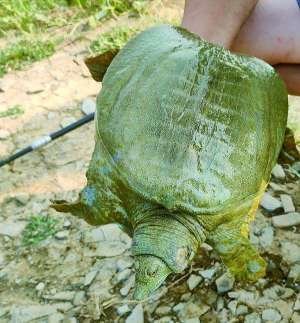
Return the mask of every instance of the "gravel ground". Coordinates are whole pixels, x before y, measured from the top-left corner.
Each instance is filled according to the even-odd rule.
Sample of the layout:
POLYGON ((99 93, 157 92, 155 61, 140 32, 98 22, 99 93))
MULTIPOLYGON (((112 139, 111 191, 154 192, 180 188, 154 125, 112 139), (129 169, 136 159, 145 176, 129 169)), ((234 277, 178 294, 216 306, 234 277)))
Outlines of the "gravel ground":
MULTIPOLYGON (((73 199, 85 182, 84 176, 93 148, 94 125, 89 124, 42 149, 17 161, 12 165, 1 168, 0 175, 0 322, 22 323, 27 322, 85 322, 122 322, 131 323, 154 322, 179 322, 186 323, 209 322, 245 322, 249 323, 270 322, 300 322, 300 163, 295 163, 293 167, 277 165, 273 172, 272 179, 251 227, 250 238, 268 263, 268 275, 255 284, 240 285, 225 270, 218 257, 208 244, 203 244, 200 251, 191 268, 182 275, 173 275, 148 302, 137 303, 132 300, 132 288, 134 284, 133 260, 130 253, 131 239, 115 225, 93 227, 70 215, 59 214, 49 208, 50 200, 55 198, 73 199), (50 216, 58 221, 56 234, 32 247, 22 245, 21 235, 31 215, 50 216)), ((0 111, 20 103, 25 112, 17 118, 0 118, 0 155, 8 154, 27 144, 40 135, 53 131, 93 109, 95 97, 101 86, 91 79, 82 61, 84 54, 85 42, 67 45, 49 59, 35 64, 25 71, 9 74, 0 80, 0 111)), ((290 119, 294 125, 299 123, 300 99, 292 98, 290 119)), ((163 13, 169 17, 178 16, 179 8, 171 5, 163 13)))

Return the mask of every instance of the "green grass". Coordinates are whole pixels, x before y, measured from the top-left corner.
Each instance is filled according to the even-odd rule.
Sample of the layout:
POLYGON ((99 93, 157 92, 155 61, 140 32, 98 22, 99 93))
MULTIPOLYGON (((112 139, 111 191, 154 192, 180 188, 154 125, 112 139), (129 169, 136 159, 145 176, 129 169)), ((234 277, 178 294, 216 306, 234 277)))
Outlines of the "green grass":
POLYGON ((127 41, 140 31, 136 28, 132 28, 121 26, 123 27, 116 27, 114 28, 110 31, 100 34, 98 38, 92 41, 89 47, 89 50, 91 54, 100 54, 106 51, 113 49, 119 49, 123 47, 127 42, 127 41))
POLYGON ((16 105, 2 112, 0 112, 0 118, 9 117, 14 117, 14 118, 24 113, 24 111, 20 105, 16 105))
POLYGON ((57 231, 56 226, 58 222, 58 221, 52 218, 45 216, 31 216, 29 220, 29 222, 22 233, 22 243, 24 246, 28 246, 35 245, 41 241, 42 241, 49 237, 54 235, 57 231))
POLYGON ((33 62, 38 61, 44 58, 51 56, 55 51, 55 43, 51 41, 31 40, 23 39, 11 44, 3 50, 0 50, 0 77, 11 70, 19 70, 33 62))
POLYGON ((113 16, 117 16, 128 11, 135 13, 141 13, 145 8, 148 1, 120 0, 0 0, 0 36, 4 36, 10 30, 15 30, 24 33, 34 33, 44 31, 48 28, 53 27, 57 27, 71 24, 85 17, 93 16, 98 20, 109 18, 113 16))

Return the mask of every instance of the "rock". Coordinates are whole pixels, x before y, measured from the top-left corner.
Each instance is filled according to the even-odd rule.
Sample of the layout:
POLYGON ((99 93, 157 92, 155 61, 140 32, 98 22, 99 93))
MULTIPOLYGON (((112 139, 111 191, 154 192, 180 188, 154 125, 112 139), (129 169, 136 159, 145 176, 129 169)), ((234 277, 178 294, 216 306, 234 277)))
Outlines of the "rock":
POLYGON ((56 306, 52 305, 24 305, 22 306, 14 306, 11 311, 11 323, 25 323, 34 320, 49 316, 50 315, 56 313, 56 306))
POLYGON ((6 261, 5 262, 5 258, 4 255, 0 253, 0 268, 4 266, 6 261))
POLYGON ((76 122, 76 118, 72 117, 65 117, 61 120, 60 125, 62 128, 66 127, 75 122, 76 122))
POLYGON ((183 323, 200 323, 200 322, 199 318, 195 317, 196 318, 192 318, 181 321, 183 323))
POLYGON ((55 234, 55 238, 59 240, 64 240, 68 238, 69 236, 69 231, 65 230, 64 231, 60 231, 55 234))
POLYGON ((299 323, 300 321, 300 314, 299 314, 295 312, 294 314, 293 312, 292 319, 292 323, 299 323))
POLYGON ((51 315, 48 318, 48 323, 62 323, 64 320, 64 315, 60 313, 55 313, 51 315))
POLYGON ((300 264, 295 264, 291 266, 288 276, 289 279, 293 280, 293 282, 300 282, 300 264))
POLYGON ((134 260, 133 262, 133 258, 128 256, 129 257, 124 257, 120 258, 117 262, 117 271, 119 272, 132 267, 134 260))
POLYGON ((126 323, 144 323, 144 317, 143 308, 141 304, 138 304, 133 310, 129 316, 127 318, 125 322, 126 323))
POLYGON ((10 237, 13 238, 20 236, 21 233, 24 229, 26 225, 26 223, 24 222, 16 222, 6 221, 8 222, 4 222, 0 223, 0 235, 5 235, 10 237))
POLYGON ((81 111, 86 115, 90 114, 95 112, 96 108, 96 104, 95 100, 89 97, 83 100, 81 106, 81 111))
POLYGON ((157 307, 157 308, 155 312, 157 315, 161 316, 169 314, 171 311, 171 307, 169 306, 161 306, 157 307))
POLYGON ((117 311, 118 315, 122 316, 127 313, 130 312, 130 309, 128 305, 126 304, 124 305, 123 305, 117 308, 117 311))
POLYGON ((215 274, 216 273, 216 269, 217 268, 213 267, 212 268, 201 271, 199 271, 199 274, 205 279, 211 280, 215 274))
POLYGON ((167 316, 163 317, 157 320, 154 320, 153 323, 174 323, 174 322, 170 316, 167 316))
POLYGON ((72 224, 69 220, 65 220, 63 224, 63 228, 67 229, 71 229, 70 228, 72 224))
POLYGON ((188 279, 187 282, 189 289, 189 290, 193 290, 194 288, 198 286, 198 285, 203 279, 203 278, 197 275, 192 274, 188 279))
POLYGON ((181 322, 182 321, 186 319, 189 319, 193 318, 198 317, 198 318, 204 314, 209 311, 210 307, 207 305, 201 302, 197 302, 191 301, 187 303, 183 303, 184 305, 182 309, 177 314, 181 322))
POLYGON ((293 305, 291 302, 287 302, 282 300, 278 300, 273 303, 272 306, 274 308, 278 311, 279 311, 283 319, 284 320, 288 320, 291 318, 293 311, 293 305))
POLYGON ((239 290, 239 291, 228 292, 228 296, 231 298, 236 299, 241 303, 243 303, 252 308, 254 308, 255 307, 258 296, 258 294, 256 293, 243 290, 239 290))
POLYGON ((270 247, 272 245, 274 236, 274 231, 272 227, 270 226, 263 228, 260 233, 259 240, 260 245, 264 248, 270 247))
POLYGON ((297 245, 293 243, 286 241, 285 241, 281 243, 281 253, 284 261, 285 261, 289 264, 293 264, 300 261, 300 247, 297 245))
POLYGON ((88 286, 92 283, 98 272, 98 270, 92 270, 94 271, 90 271, 85 277, 84 282, 84 286, 88 286))
POLYGON ((128 279, 131 274, 131 270, 127 268, 127 269, 124 270, 120 272, 116 275, 116 279, 117 283, 118 283, 127 279, 128 279))
POLYGON ((300 311, 300 296, 297 297, 299 298, 297 298, 293 307, 293 310, 296 311, 300 311))
POLYGON ((123 296, 127 296, 130 290, 134 285, 135 281, 135 276, 133 275, 129 277, 129 278, 124 285, 120 290, 121 295, 123 296))
POLYGON ((232 301, 230 301, 227 306, 233 316, 234 315, 236 314, 237 304, 238 306, 238 301, 234 300, 232 301))
POLYGON ((35 289, 40 292, 40 291, 44 290, 45 286, 46 285, 42 282, 40 282, 40 283, 36 285, 35 289))
POLYGON ((53 295, 45 295, 43 298, 51 300, 64 301, 72 301, 74 297, 75 293, 74 291, 62 291, 64 292, 59 292, 53 295))
POLYGON ((296 212, 292 212, 294 213, 290 213, 282 215, 272 217, 272 223, 274 227, 283 228, 291 227, 292 226, 299 225, 300 223, 300 213, 296 212))
POLYGON ((83 291, 79 291, 75 293, 73 300, 73 305, 78 306, 83 305, 83 304, 85 300, 85 292, 83 291))
POLYGON ((260 315, 256 313, 252 313, 245 316, 245 323, 261 323, 262 321, 260 315))
POLYGON ((276 164, 272 171, 272 175, 276 178, 281 180, 285 179, 285 173, 282 166, 278 164, 276 164))
POLYGON ((292 167, 293 169, 300 174, 300 161, 297 162, 292 165, 292 167))
POLYGON ((29 201, 30 199, 30 195, 26 193, 21 193, 19 194, 14 197, 17 202, 22 205, 26 205, 29 201))
POLYGON ((280 196, 282 205, 285 213, 295 212, 295 207, 292 199, 290 195, 285 194, 281 194, 280 196))
POLYGON ((276 211, 282 207, 281 203, 275 198, 269 194, 270 193, 265 192, 260 202, 260 205, 265 209, 270 212, 276 211))
POLYGON ((237 316, 242 315, 244 315, 248 313, 248 307, 244 305, 239 305, 236 309, 236 314, 237 316))
POLYGON ((229 273, 225 273, 216 280, 216 284, 218 293, 221 294, 226 292, 232 289, 235 281, 233 276, 229 273))
POLYGON ((66 322, 67 323, 78 323, 78 319, 77 321, 76 317, 71 317, 67 319, 66 322))
POLYGON ((217 299, 216 305, 216 309, 218 312, 222 310, 223 309, 225 304, 224 299, 223 297, 219 296, 217 299))
POLYGON ((3 129, 0 129, 0 140, 4 140, 7 139, 10 135, 11 134, 7 131, 3 129))
POLYGON ((262 313, 262 318, 264 321, 279 322, 281 321, 281 316, 279 312, 277 310, 273 309, 264 309, 262 313))
POLYGON ((181 311, 182 311, 185 306, 185 303, 179 303, 173 307, 173 311, 177 313, 181 311))

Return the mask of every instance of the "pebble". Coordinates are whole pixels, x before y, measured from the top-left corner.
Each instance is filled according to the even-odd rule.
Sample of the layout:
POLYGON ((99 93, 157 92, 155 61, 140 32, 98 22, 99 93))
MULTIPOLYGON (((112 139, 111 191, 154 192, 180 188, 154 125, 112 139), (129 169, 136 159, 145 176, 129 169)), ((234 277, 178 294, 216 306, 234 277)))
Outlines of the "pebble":
POLYGON ((244 305, 239 305, 236 310, 236 314, 237 316, 242 315, 244 315, 248 313, 248 307, 244 305))
POLYGON ((291 266, 288 276, 289 279, 293 280, 293 282, 300 282, 300 264, 295 264, 291 266))
POLYGON ((183 323, 200 323, 200 322, 199 318, 195 317, 195 318, 186 319, 181 322, 183 323))
POLYGON ((281 180, 285 179, 285 174, 284 170, 282 166, 278 164, 276 164, 272 171, 272 175, 276 178, 281 180))
POLYGON ((63 224, 63 228, 68 229, 70 228, 72 224, 69 220, 65 220, 63 224))
POLYGON ((290 195, 285 194, 281 194, 280 197, 283 208, 285 213, 295 212, 295 207, 292 199, 290 195))
POLYGON ((55 238, 59 240, 64 240, 68 238, 69 236, 69 231, 65 230, 64 231, 60 231, 55 234, 55 238))
POLYGON ((56 311, 56 306, 52 305, 28 305, 24 306, 14 306, 11 312, 11 323, 20 323, 20 322, 24 323, 44 317, 55 313, 56 311))
POLYGON ((30 195, 26 193, 21 193, 19 194, 14 197, 17 202, 22 205, 26 205, 29 201, 30 199, 30 195))
POLYGON ((144 323, 144 317, 143 308, 141 304, 138 304, 133 310, 129 316, 127 318, 125 322, 126 323, 144 323))
POLYGON ((0 223, 0 235, 5 235, 14 238, 20 236, 21 233, 24 229, 26 225, 26 223, 24 222, 14 222, 6 221, 8 222, 4 222, 0 223))
POLYGON ((120 272, 116 275, 116 279, 117 283, 118 283, 127 279, 128 279, 131 274, 131 270, 127 268, 127 269, 124 270, 120 272))
POLYGON ((272 223, 274 227, 283 228, 291 227, 292 226, 299 225, 300 223, 300 213, 296 212, 292 212, 294 213, 289 213, 282 215, 272 217, 272 223))
POLYGON ((75 306, 79 306, 82 305, 85 300, 85 292, 83 291, 80 291, 76 292, 73 299, 73 303, 75 306))
POLYGON ((282 207, 281 203, 275 198, 269 194, 270 193, 265 192, 260 202, 260 205, 265 209, 270 212, 276 211, 282 207))
POLYGON ((294 170, 296 170, 300 175, 300 161, 297 162, 292 165, 292 166, 294 170))
POLYGON ((260 315, 256 313, 252 313, 245 316, 245 323, 261 323, 262 321, 260 315))
POLYGON ((98 272, 98 270, 92 270, 94 271, 90 271, 85 277, 84 282, 84 286, 88 286, 92 283, 98 272))
POLYGON ((296 312, 294 312, 291 319, 292 321, 291 322, 295 323, 299 323, 300 321, 300 314, 296 312))
POLYGON ((124 305, 123 305, 117 308, 117 311, 118 315, 122 316, 123 315, 131 311, 130 310, 130 309, 128 305, 126 304, 124 305))
POLYGON ((212 268, 206 270, 200 271, 199 272, 200 275, 205 279, 211 280, 216 272, 216 268, 212 267, 212 268))
POLYGON ((129 257, 124 257, 120 258, 117 262, 117 271, 120 272, 128 268, 131 268, 133 264, 133 258, 128 256, 129 257))
POLYGON ((289 264, 293 264, 300 261, 300 247, 297 245, 293 243, 286 241, 285 241, 281 243, 281 253, 284 261, 285 261, 289 264))
POLYGON ((81 111, 86 115, 90 114, 95 112, 96 108, 96 105, 95 100, 89 97, 83 100, 81 106, 81 111))
POLYGON ((235 281, 233 276, 231 274, 227 273, 225 273, 217 279, 216 280, 216 284, 218 293, 221 294, 226 292, 232 289, 235 281))
POLYGON ((267 227, 262 229, 260 233, 259 240, 260 245, 264 248, 270 247, 272 245, 274 237, 274 231, 272 227, 270 226, 267 227))
POLYGON ((134 285, 135 281, 135 276, 133 275, 129 277, 129 278, 124 285, 120 290, 121 295, 123 296, 127 296, 130 290, 134 285))
POLYGON ((40 282, 40 283, 36 285, 35 289, 38 291, 42 291, 45 287, 45 284, 42 282, 40 282))
POLYGON ((60 313, 55 313, 51 315, 48 318, 48 323, 62 323, 64 319, 64 315, 60 313))
POLYGON ((300 311, 300 296, 298 296, 298 298, 295 302, 293 309, 295 311, 300 311))
POLYGON ((232 301, 230 301, 227 306, 230 311, 232 315, 235 315, 238 303, 238 301, 234 300, 232 301))
POLYGON ((281 321, 281 316, 279 312, 277 310, 273 309, 264 309, 262 313, 262 318, 264 321, 279 322, 281 321))
POLYGON ((193 290, 195 288, 200 284, 203 279, 203 278, 197 275, 192 274, 188 279, 187 282, 189 290, 193 290))
POLYGON ((171 307, 167 306, 159 306, 155 311, 156 314, 160 316, 166 315, 170 313, 171 311, 171 307))
POLYGON ((66 127, 71 124, 77 121, 76 118, 72 117, 65 117, 61 120, 60 125, 62 128, 66 127))
POLYGON ((3 129, 0 129, 0 140, 4 140, 7 139, 10 135, 11 134, 7 131, 3 129))
POLYGON ((43 298, 51 300, 64 301, 72 301, 74 298, 75 292, 73 291, 62 291, 64 292, 59 292, 53 295, 45 295, 43 298))

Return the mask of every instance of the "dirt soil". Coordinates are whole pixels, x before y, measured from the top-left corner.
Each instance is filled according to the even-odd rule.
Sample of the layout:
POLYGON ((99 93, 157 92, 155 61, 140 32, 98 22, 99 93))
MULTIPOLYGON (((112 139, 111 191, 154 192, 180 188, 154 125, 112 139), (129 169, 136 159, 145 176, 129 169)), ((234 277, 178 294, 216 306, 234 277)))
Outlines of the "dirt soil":
MULTIPOLYGON (((51 199, 74 199, 85 183, 85 174, 94 146, 94 124, 90 123, 39 150, 28 155, 0 169, 0 322, 22 323, 27 322, 128 322, 193 322, 300 322, 300 242, 299 221, 284 228, 278 226, 275 216, 287 214, 294 219, 300 218, 300 165, 284 166, 275 172, 265 198, 270 203, 259 208, 256 219, 251 228, 250 238, 268 262, 268 275, 255 284, 241 285, 233 281, 226 273, 217 255, 205 244, 190 270, 181 275, 170 277, 165 285, 160 288, 151 300, 139 304, 131 300, 134 281, 133 261, 130 252, 131 239, 115 225, 96 228, 68 214, 59 214, 49 207, 51 199), (21 242, 21 234, 31 215, 50 216, 58 220, 58 233, 33 247, 24 247, 21 242), (286 195, 293 200, 287 209, 282 195, 286 195)), ((30 143, 33 139, 58 129, 69 121, 82 117, 81 103, 88 98, 94 99, 102 86, 91 78, 83 62, 89 40, 101 31, 109 30, 114 25, 126 24, 145 26, 154 22, 148 18, 135 19, 124 16, 118 20, 108 22, 102 29, 85 33, 83 39, 63 46, 50 58, 34 64, 26 70, 10 73, 0 80, 0 112, 16 105, 21 105, 25 113, 15 118, 0 118, 0 156, 8 155, 30 143)), ((163 8, 157 7, 153 13, 160 19, 178 20, 182 9, 182 1, 173 1, 163 8)), ((296 136, 300 139, 300 99, 293 97, 290 101, 290 122, 296 130, 296 136)))

